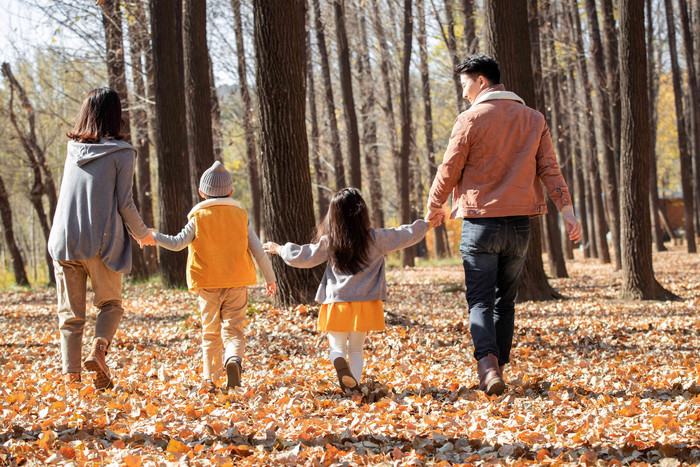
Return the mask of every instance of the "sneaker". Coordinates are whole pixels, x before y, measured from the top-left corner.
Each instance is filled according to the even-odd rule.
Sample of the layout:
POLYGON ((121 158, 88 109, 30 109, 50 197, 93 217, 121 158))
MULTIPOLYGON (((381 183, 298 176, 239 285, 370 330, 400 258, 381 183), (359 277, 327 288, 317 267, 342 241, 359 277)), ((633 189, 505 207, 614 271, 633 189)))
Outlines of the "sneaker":
POLYGON ((349 367, 345 358, 337 357, 333 362, 338 378, 340 386, 343 391, 352 390, 357 389, 358 383, 350 371, 349 367))
POLYGON ((236 357, 232 357, 227 360, 226 367, 226 386, 227 390, 233 389, 233 388, 241 386, 241 379, 242 367, 240 359, 236 357))
POLYGON ((94 338, 92 351, 85 361, 84 367, 89 371, 95 372, 94 383, 96 389, 106 389, 114 386, 113 385, 110 372, 105 359, 107 352, 108 342, 104 337, 94 338))

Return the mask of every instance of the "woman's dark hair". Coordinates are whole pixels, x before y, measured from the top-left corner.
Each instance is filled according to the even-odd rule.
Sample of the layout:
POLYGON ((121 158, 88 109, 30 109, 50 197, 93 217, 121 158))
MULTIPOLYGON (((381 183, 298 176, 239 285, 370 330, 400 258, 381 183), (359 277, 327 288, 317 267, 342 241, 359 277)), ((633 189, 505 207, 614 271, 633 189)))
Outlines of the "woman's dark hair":
POLYGON ((457 74, 466 74, 473 78, 479 75, 484 76, 490 83, 495 85, 500 83, 500 71, 499 66, 496 60, 490 56, 481 54, 477 54, 468 57, 454 67, 454 72, 457 74))
POLYGON ((328 248, 331 264, 342 273, 355 274, 363 268, 368 258, 370 243, 370 220, 368 208, 359 191, 354 188, 344 188, 335 194, 330 203, 327 215, 318 228, 316 242, 324 235, 328 235, 329 243, 328 248))
POLYGON ((65 134, 69 139, 84 143, 95 143, 104 137, 123 140, 122 128, 124 124, 121 114, 122 113, 120 100, 118 94, 110 88, 98 88, 89 92, 83 102, 76 121, 71 131, 65 134))

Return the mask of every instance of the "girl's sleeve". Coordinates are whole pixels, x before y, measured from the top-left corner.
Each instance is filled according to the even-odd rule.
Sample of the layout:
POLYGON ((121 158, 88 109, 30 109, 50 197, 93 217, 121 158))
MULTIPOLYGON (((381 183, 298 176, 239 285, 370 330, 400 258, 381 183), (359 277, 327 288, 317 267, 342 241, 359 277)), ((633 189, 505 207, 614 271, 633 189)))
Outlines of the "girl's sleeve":
POLYGON ((394 228, 378 229, 374 230, 375 236, 375 244, 377 248, 385 254, 411 246, 423 239, 429 229, 430 225, 427 221, 420 219, 411 224, 407 224, 394 228))
POLYGON ((272 265, 259 239, 255 233, 249 222, 248 227, 248 247, 267 283, 271 283, 276 282, 276 277, 272 267, 272 265))
POLYGON ((164 234, 157 232, 153 232, 153 237, 158 245, 169 250, 180 251, 186 247, 196 238, 196 230, 195 220, 193 216, 180 233, 174 236, 164 234))
POLYGON ((287 243, 281 247, 279 254, 282 259, 290 266, 298 268, 312 268, 328 260, 327 245, 327 237, 323 236, 318 243, 312 244, 299 245, 292 243, 287 243))

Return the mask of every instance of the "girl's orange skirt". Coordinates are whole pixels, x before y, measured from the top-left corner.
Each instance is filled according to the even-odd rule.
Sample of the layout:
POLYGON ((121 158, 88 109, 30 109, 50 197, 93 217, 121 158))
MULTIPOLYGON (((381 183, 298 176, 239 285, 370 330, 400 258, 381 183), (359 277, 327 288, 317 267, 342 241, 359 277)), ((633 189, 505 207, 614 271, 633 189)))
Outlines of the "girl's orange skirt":
POLYGON ((320 309, 318 319, 318 330, 325 332, 350 332, 357 331, 361 332, 376 331, 381 331, 385 330, 385 325, 382 300, 374 300, 372 301, 340 302, 323 304, 320 309))

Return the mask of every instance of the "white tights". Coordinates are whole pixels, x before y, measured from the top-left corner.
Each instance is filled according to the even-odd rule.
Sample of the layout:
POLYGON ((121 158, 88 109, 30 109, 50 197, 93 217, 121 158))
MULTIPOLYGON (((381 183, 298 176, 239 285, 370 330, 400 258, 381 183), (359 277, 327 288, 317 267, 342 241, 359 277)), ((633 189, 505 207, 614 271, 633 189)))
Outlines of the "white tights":
POLYGON ((332 363, 338 357, 346 358, 349 363, 350 370, 354 378, 359 382, 361 379, 364 364, 363 353, 363 348, 366 335, 366 332, 329 332, 328 334, 330 349, 330 359, 332 363))

